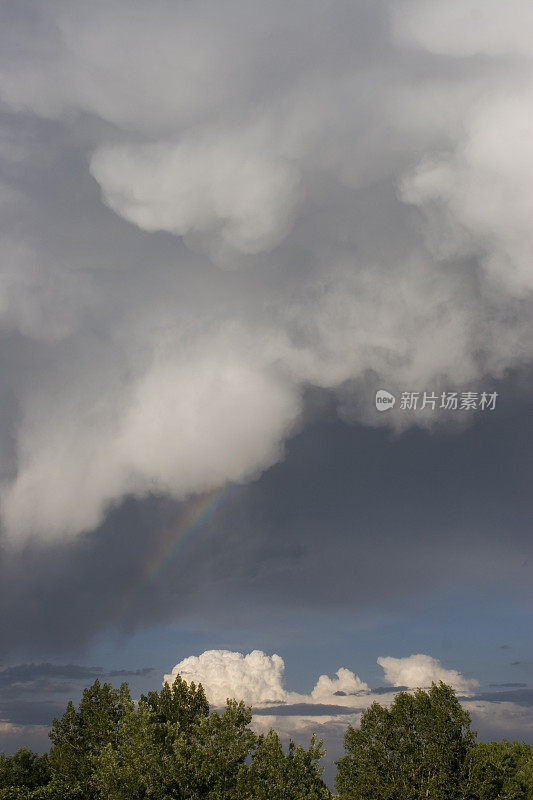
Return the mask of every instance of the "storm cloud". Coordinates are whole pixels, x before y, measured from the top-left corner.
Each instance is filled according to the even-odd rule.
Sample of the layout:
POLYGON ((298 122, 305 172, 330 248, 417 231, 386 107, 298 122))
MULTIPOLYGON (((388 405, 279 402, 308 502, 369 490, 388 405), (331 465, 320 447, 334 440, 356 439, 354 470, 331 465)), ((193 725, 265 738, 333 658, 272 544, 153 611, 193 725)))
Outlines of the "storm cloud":
POLYGON ((142 498, 154 490, 180 500, 230 481, 247 482, 283 458, 287 440, 302 423, 303 391, 310 385, 331 391, 343 418, 372 425, 432 427, 444 414, 425 411, 413 416, 394 409, 384 419, 363 397, 362 385, 385 385, 391 390, 486 389, 531 359, 531 160, 529 150, 532 51, 523 36, 528 4, 515 1, 513 15, 493 4, 401 3, 340 3, 327 11, 322 2, 224 4, 150 3, 61 3, 5 3, 0 81, 5 131, 1 142, 3 231, 0 315, 7 356, 4 360, 2 521, 10 541, 71 536, 100 526, 110 507, 129 494, 142 498), (453 30, 459 12, 462 19, 460 45, 453 30))
POLYGON ((144 685, 173 663, 191 675, 218 673, 217 701, 228 691, 277 704, 255 718, 259 730, 275 722, 282 732, 333 732, 337 744, 347 723, 359 720, 361 696, 387 699, 400 689, 443 678, 454 685, 483 733, 531 732, 529 666, 519 625, 531 593, 530 464, 533 397, 532 214, 533 209, 531 4, 444 0, 275 0, 83 2, 7 0, 0 11, 0 640, 0 731, 5 742, 44 740, 49 718, 96 677, 144 685), (380 672, 360 676, 327 656, 299 693, 285 690, 275 653, 294 641, 293 661, 305 660, 299 639, 347 650, 360 646, 382 657, 388 688, 368 689, 384 679, 380 672), (461 620, 471 610, 480 642, 492 640, 493 613, 509 614, 493 650, 477 654, 479 669, 470 669, 471 632, 461 620), (452 393, 493 393, 494 409, 445 409, 440 397, 452 393), (149 654, 111 660, 109 641, 126 643, 146 633, 149 654), (424 408, 406 409, 401 402, 403 392, 434 397, 424 408), (378 388, 395 396, 395 408, 380 412, 374 401, 378 388), (163 653, 154 644, 163 625, 173 626, 163 653), (260 681, 241 652, 259 652, 260 681), (388 643, 368 644, 381 623, 388 643))

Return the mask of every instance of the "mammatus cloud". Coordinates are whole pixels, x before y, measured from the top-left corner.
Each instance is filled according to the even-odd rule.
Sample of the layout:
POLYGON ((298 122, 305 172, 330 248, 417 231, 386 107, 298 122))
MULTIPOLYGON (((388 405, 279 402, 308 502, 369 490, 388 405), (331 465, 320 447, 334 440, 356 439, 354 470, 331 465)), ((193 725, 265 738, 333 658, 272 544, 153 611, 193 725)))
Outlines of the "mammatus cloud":
POLYGON ((479 685, 478 681, 474 679, 467 679, 456 670, 444 668, 438 660, 428 655, 420 654, 414 654, 405 658, 379 657, 376 662, 383 668, 387 682, 394 686, 405 686, 409 688, 427 688, 433 683, 444 682, 451 686, 457 693, 470 693, 472 689, 479 685))
POLYGON ((322 2, 226 3, 137 3, 76 3, 8 4, 1 29, 0 88, 7 133, 0 141, 2 232, 10 235, 0 263, 0 335, 7 352, 0 428, 2 526, 13 541, 34 536, 62 538, 95 527, 123 496, 164 492, 180 499, 231 481, 249 481, 284 456, 284 443, 300 421, 304 388, 317 385, 335 395, 342 418, 374 425, 434 425, 440 412, 404 417, 398 408, 379 416, 368 397, 369 380, 392 391, 486 388, 533 359, 530 268, 533 167, 530 150, 532 85, 529 3, 513 0, 511 6, 443 1, 339 4, 325 16, 322 2))

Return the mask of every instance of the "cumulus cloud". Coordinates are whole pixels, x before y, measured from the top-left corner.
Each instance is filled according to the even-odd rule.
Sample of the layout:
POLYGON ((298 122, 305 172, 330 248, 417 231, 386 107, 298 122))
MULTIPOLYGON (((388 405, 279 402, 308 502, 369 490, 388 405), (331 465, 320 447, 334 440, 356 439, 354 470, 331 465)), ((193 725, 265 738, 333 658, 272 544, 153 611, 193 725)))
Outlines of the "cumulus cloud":
MULTIPOLYGON (((202 683, 209 701, 215 705, 223 705, 228 697, 242 698, 248 703, 258 707, 272 706, 281 701, 288 704, 287 714, 291 708, 303 705, 329 707, 365 708, 379 695, 381 702, 391 702, 395 694, 393 689, 387 694, 381 691, 374 694, 367 684, 348 668, 340 668, 333 679, 326 675, 321 675, 309 695, 288 691, 283 686, 284 660, 278 655, 268 656, 264 652, 256 650, 247 655, 225 650, 211 650, 196 656, 189 657, 175 665, 171 672, 164 676, 164 681, 172 683, 178 674, 189 682, 202 683)), ((437 659, 425 654, 415 654, 405 658, 379 657, 376 662, 384 669, 386 681, 392 686, 410 689, 427 688, 441 680, 462 694, 471 694, 473 689, 479 685, 477 680, 466 678, 456 670, 444 668, 437 659)))
POLYGON ((376 662, 384 669, 386 679, 392 686, 405 686, 409 688, 427 688, 434 682, 442 681, 453 687, 457 693, 471 693, 472 689, 479 685, 477 680, 465 678, 461 673, 456 670, 444 668, 437 659, 425 654, 414 654, 405 658, 379 657, 376 662))
POLYGON ((176 664, 170 674, 164 675, 164 681, 172 683, 178 674, 188 682, 202 683, 209 701, 215 705, 223 705, 228 698, 244 699, 248 704, 260 704, 278 702, 285 699, 287 695, 282 686, 282 679, 284 668, 283 659, 277 655, 267 656, 264 652, 256 650, 246 655, 225 650, 212 650, 202 653, 199 657, 191 656, 176 664))
POLYGON ((12 389, 0 439, 7 452, 0 490, 3 529, 16 542, 27 536, 62 537, 95 527, 124 495, 162 491, 180 499, 228 481, 249 481, 284 456, 284 442, 299 423, 304 388, 318 385, 335 396, 342 419, 396 428, 444 423, 441 413, 379 415, 369 400, 369 384, 394 391, 484 389, 532 361, 531 253, 531 59, 529 3, 512 0, 512 12, 496 3, 419 2, 338 4, 325 15, 322 2, 206 3, 125 2, 52 2, 39 6, 24 2, 6 7, 1 28, 0 87, 7 132, 0 142, 2 169, 2 232, 10 236, 0 264, 0 332, 5 342, 19 336, 18 359, 8 359, 5 381, 12 389))
POLYGON ((335 759, 341 756, 343 738, 348 725, 358 727, 362 712, 374 702, 389 707, 399 690, 413 692, 416 688, 428 688, 434 682, 443 681, 454 688, 464 708, 471 714, 473 725, 483 740, 501 738, 502 733, 511 738, 526 738, 531 735, 533 720, 531 702, 525 697, 522 702, 504 692, 496 693, 492 699, 482 694, 475 696, 476 680, 466 678, 457 670, 444 668, 437 659, 425 654, 414 654, 406 658, 380 657, 376 662, 383 668, 387 682, 391 684, 390 691, 373 690, 349 669, 340 668, 333 679, 322 674, 308 696, 287 690, 283 686, 284 661, 279 655, 269 656, 259 650, 246 655, 223 650, 214 650, 180 661, 164 679, 171 683, 179 673, 185 680, 203 683, 208 700, 214 705, 222 706, 228 697, 242 698, 254 707, 252 726, 259 734, 275 728, 284 740, 292 738, 305 743, 313 732, 323 738, 328 752, 327 765, 329 769, 335 759))
POLYGON ((369 692, 369 686, 351 671, 345 668, 340 668, 336 673, 336 678, 332 679, 325 675, 321 675, 311 693, 311 698, 316 702, 325 702, 331 700, 332 697, 353 696, 363 692, 369 692))

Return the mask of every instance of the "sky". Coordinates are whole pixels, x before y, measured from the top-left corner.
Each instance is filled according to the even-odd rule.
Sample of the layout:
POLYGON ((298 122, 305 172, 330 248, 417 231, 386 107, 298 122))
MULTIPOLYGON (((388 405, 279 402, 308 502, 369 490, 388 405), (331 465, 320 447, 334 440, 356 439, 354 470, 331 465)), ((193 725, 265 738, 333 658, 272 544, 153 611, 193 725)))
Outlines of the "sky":
POLYGON ((214 707, 234 693, 254 706, 254 725, 304 739, 316 729, 328 745, 328 768, 341 751, 343 732, 375 698, 389 704, 397 691, 444 680, 453 685, 483 738, 533 738, 531 491, 533 383, 533 156, 532 4, 525 0, 283 0, 148 0, 95 2, 3 0, 0 17, 0 748, 10 752, 23 744, 46 750, 48 724, 92 680, 128 681, 137 695, 175 674, 203 682, 214 707))

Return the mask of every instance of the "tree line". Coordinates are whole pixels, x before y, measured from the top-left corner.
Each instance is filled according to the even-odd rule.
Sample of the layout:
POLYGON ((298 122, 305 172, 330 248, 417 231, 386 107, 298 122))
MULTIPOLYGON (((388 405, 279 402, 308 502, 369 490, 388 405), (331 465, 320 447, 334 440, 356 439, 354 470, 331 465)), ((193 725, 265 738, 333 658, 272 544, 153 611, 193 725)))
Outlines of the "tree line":
POLYGON ((375 702, 362 715, 359 729, 349 726, 344 737, 345 755, 337 762, 336 795, 322 782, 324 745, 313 735, 307 748, 290 741, 286 749, 274 729, 264 736, 251 731, 252 710, 241 701, 228 700, 224 711, 210 710, 202 685, 188 684, 178 676, 172 686, 165 684, 161 691, 150 692, 134 704, 126 683, 119 690, 98 681, 84 691, 78 709, 70 701, 62 718, 54 720, 49 736, 52 743, 49 753, 38 755, 23 747, 12 756, 0 755, 0 800, 333 800, 533 800, 533 748, 525 742, 477 742, 468 715, 450 687, 441 682, 427 691, 399 692, 389 709, 375 702))

